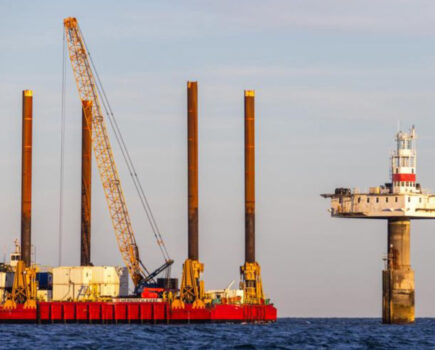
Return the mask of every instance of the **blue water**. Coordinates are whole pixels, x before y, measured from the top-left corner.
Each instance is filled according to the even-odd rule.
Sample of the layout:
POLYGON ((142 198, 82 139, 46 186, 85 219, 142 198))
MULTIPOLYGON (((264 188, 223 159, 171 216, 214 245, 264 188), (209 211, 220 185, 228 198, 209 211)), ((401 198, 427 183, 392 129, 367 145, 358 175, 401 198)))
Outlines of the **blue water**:
POLYGON ((125 350, 140 349, 435 349, 435 319, 418 319, 415 324, 403 326, 393 325, 382 325, 379 319, 288 319, 280 319, 276 324, 250 325, 215 324, 203 325, 152 325, 4 325, 0 325, 0 347, 7 349, 51 349, 55 348, 70 349, 121 349, 125 350))

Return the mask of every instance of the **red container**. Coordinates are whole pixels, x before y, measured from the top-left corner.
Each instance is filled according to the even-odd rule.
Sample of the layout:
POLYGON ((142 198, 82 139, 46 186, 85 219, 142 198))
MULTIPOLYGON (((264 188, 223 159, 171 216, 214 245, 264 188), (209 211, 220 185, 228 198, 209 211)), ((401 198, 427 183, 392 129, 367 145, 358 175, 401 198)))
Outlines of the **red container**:
POLYGON ((152 321, 153 309, 153 303, 140 303, 140 317, 141 321, 147 323, 152 321))
POLYGON ((62 303, 51 303, 51 322, 59 322, 63 320, 63 316, 62 303))
POLYGON ((77 302, 75 303, 76 309, 76 321, 79 322, 88 322, 89 318, 88 307, 88 303, 81 302, 77 302))
POLYGON ((102 303, 97 302, 93 302, 88 304, 89 312, 89 322, 92 323, 97 323, 101 322, 102 316, 101 312, 102 310, 102 306, 101 308, 102 303))
POLYGON ((116 302, 118 303, 114 303, 114 318, 116 322, 125 322, 127 319, 127 303, 116 302))
POLYGON ((136 322, 140 321, 140 308, 139 303, 128 303, 127 308, 127 318, 129 322, 136 322))
POLYGON ((114 305, 111 303, 103 303, 102 306, 102 322, 105 323, 112 323, 114 320, 114 305))
POLYGON ((42 302, 38 304, 39 314, 39 318, 40 322, 44 323, 47 322, 51 322, 50 311, 50 303, 44 302, 42 302))
POLYGON ((155 302, 157 303, 152 303, 153 309, 153 314, 152 312, 153 317, 152 317, 154 322, 159 323, 157 322, 162 322, 166 320, 166 308, 167 304, 165 303, 159 303, 155 302))
POLYGON ((64 303, 63 304, 63 316, 64 322, 76 322, 76 316, 75 312, 76 306, 75 308, 75 303, 70 302, 66 302, 64 303))

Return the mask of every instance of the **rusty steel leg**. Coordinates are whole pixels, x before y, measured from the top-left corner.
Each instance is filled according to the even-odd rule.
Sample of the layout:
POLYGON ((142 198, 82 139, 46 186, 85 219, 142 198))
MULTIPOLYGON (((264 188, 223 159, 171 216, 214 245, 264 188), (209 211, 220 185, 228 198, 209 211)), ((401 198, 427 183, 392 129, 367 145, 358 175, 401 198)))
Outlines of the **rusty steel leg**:
POLYGON ((264 301, 264 296, 261 279, 261 266, 256 262, 255 251, 255 92, 252 90, 245 90, 244 95, 244 110, 245 132, 245 264, 240 268, 241 276, 241 287, 244 291, 244 297, 243 302, 247 304, 262 304, 264 301))
POLYGON ((245 93, 245 102, 244 106, 245 110, 245 262, 250 263, 255 263, 255 98, 254 91, 248 90, 245 93))
POLYGON ((31 262, 31 218, 32 196, 32 130, 33 108, 33 94, 31 90, 23 90, 22 123, 22 165, 21 210, 21 258, 24 262, 26 266, 30 266, 31 262))
MULTIPOLYGON (((87 266, 91 264, 91 185, 92 163, 92 142, 91 140, 92 124, 86 120, 84 109, 82 109, 82 172, 81 195, 81 266, 87 266)), ((82 103, 86 106, 82 108, 89 108, 91 102, 85 101, 82 103)))
POLYGON ((388 259, 387 270, 383 270, 383 323, 391 324, 410 323, 414 322, 415 318, 414 283, 414 272, 411 268, 410 263, 410 219, 388 219, 388 259))
POLYGON ((199 260, 199 255, 198 216, 198 111, 197 88, 197 82, 188 82, 187 86, 188 88, 188 258, 192 260, 199 260))
POLYGON ((192 308, 205 308, 203 300, 204 296, 204 282, 200 280, 200 276, 204 269, 203 264, 199 262, 198 209, 198 111, 197 82, 189 82, 187 84, 187 119, 188 123, 187 127, 188 131, 188 202, 188 256, 183 265, 183 270, 179 297, 172 305, 173 308, 184 308, 185 304, 192 304, 192 308))

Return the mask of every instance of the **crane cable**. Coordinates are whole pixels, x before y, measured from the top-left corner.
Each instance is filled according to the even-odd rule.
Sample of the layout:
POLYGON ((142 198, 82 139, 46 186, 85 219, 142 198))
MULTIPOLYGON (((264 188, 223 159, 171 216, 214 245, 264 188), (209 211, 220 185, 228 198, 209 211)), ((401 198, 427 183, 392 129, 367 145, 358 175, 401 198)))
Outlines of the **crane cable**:
MULTIPOLYGON (((144 210, 163 257, 167 261, 171 260, 159 228, 153 214, 147 197, 138 176, 133 162, 127 147, 112 109, 109 102, 97 70, 83 36, 82 36, 85 48, 93 69, 96 79, 96 87, 101 99, 102 105, 105 110, 109 120, 109 122, 114 133, 118 145, 120 149, 131 178, 144 210)), ((141 261, 142 268, 144 267, 141 261)), ((81 33, 80 26, 79 29, 81 33)))

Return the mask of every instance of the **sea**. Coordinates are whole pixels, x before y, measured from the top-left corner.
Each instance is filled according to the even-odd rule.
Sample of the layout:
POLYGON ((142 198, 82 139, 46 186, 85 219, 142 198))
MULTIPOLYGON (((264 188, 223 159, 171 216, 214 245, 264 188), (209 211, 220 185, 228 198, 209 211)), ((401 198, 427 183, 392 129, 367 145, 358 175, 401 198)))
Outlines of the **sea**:
POLYGON ((123 350, 144 349, 435 349, 435 319, 421 318, 411 325, 383 325, 380 319, 368 318, 280 318, 276 323, 268 324, 201 324, 179 325, 100 325, 70 324, 38 325, 14 324, 0 325, 0 349, 119 349, 123 350))

